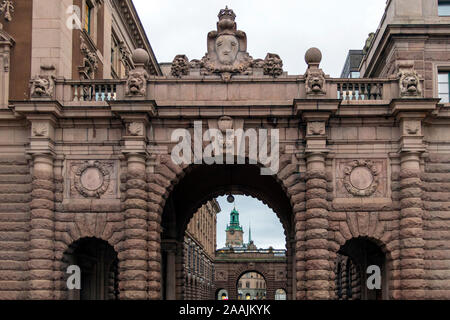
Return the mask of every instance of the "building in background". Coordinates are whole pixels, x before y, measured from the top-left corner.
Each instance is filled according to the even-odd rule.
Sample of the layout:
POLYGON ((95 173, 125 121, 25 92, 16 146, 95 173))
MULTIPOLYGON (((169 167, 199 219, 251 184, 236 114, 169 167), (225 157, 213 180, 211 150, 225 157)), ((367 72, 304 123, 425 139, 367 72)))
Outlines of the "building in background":
POLYGON ((226 298, 242 300, 262 300, 268 298, 275 299, 277 291, 281 291, 286 292, 287 286, 287 267, 286 250, 275 250, 271 247, 267 249, 258 249, 253 240, 251 234, 251 228, 249 225, 248 238, 248 242, 244 242, 243 237, 243 229, 240 223, 238 210, 235 207, 230 213, 230 222, 225 230, 226 234, 226 243, 224 247, 217 250, 215 256, 215 283, 216 293, 215 298, 219 300, 226 298))
POLYGON ((347 56, 344 67, 341 74, 340 78, 360 78, 360 74, 359 70, 360 64, 364 55, 363 50, 350 50, 347 56))
POLYGON ((238 300, 266 300, 266 283, 264 277, 258 273, 254 272, 248 272, 243 275, 239 280, 238 285, 238 300))
POLYGON ((216 199, 208 202, 199 209, 194 215, 187 227, 184 240, 185 260, 185 275, 186 285, 185 300, 202 300, 211 299, 214 294, 214 264, 216 245, 217 213, 220 212, 220 207, 216 199))

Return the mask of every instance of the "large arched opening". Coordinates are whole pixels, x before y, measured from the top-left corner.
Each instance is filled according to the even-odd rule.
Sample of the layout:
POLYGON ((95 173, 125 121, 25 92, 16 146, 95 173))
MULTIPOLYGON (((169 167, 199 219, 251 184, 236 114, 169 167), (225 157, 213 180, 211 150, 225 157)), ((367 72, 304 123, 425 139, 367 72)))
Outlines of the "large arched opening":
MULTIPOLYGON (((81 288, 69 290, 68 298, 71 300, 117 300, 119 297, 118 257, 116 252, 112 246, 106 241, 95 238, 82 238, 70 245, 63 255, 63 266, 65 271, 70 266, 78 266, 80 270, 81 282, 80 280, 81 288)), ((68 279, 69 275, 65 274, 68 279)))
MULTIPOLYGON (((259 199, 273 210, 282 224, 286 241, 287 273, 287 279, 293 279, 293 265, 294 221, 290 199, 281 182, 274 176, 261 175, 260 167, 256 165, 244 164, 240 165, 194 165, 185 169, 182 175, 168 196, 164 207, 161 224, 163 229, 161 241, 162 277, 162 299, 183 299, 186 291, 186 277, 183 266, 185 253, 183 247, 184 237, 187 225, 197 210, 209 201, 219 196, 230 194, 237 194, 250 196, 259 199)), ((288 296, 292 294, 293 284, 289 283, 287 287, 288 296)), ((213 287, 207 299, 215 299, 215 291, 213 287)))
POLYGON ((369 238, 360 237, 348 240, 338 251, 335 269, 335 275, 336 295, 339 300, 385 300, 389 298, 388 289, 388 275, 386 254, 383 252, 383 248, 369 238))
POLYGON ((267 285, 265 277, 260 273, 253 271, 248 271, 240 276, 236 285, 236 288, 238 300, 266 300, 267 296, 267 285))

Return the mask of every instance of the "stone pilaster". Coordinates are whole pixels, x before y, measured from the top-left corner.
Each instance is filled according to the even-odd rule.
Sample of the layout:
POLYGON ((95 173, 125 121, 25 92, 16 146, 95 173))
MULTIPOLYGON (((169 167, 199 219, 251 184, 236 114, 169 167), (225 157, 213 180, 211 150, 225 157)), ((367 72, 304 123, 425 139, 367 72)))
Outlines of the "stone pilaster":
POLYGON ((401 202, 400 221, 400 275, 402 291, 401 299, 424 299, 425 289, 424 253, 423 224, 423 218, 422 187, 420 163, 420 153, 416 152, 401 152, 401 164, 400 183, 401 187, 400 198, 401 202))
POLYGON ((427 150, 423 144, 422 123, 428 113, 435 109, 437 99, 403 99, 392 101, 392 111, 400 124, 401 134, 399 142, 400 146, 399 152, 400 156, 400 225, 399 229, 400 251, 399 262, 400 275, 401 299, 425 299, 425 271, 424 250, 425 242, 423 236, 423 215, 422 186, 420 160, 421 154, 427 150))
POLYGON ((307 157, 306 190, 306 231, 305 235, 306 239, 306 251, 305 255, 306 265, 306 298, 311 300, 322 299, 329 299, 330 281, 330 268, 328 246, 328 209, 326 185, 327 186, 325 166, 325 154, 321 153, 309 153, 307 157))
POLYGON ((33 179, 32 186, 32 200, 30 204, 31 213, 30 220, 30 238, 29 265, 30 279, 29 284, 30 288, 29 299, 39 299, 50 300, 54 298, 54 277, 53 272, 54 262, 54 205, 53 156, 50 154, 33 154, 33 168, 32 175, 33 179))
POLYGON ((148 298, 147 290, 148 268, 148 243, 147 224, 148 220, 147 203, 146 164, 145 154, 131 153, 127 155, 127 167, 126 198, 124 203, 125 215, 125 219, 124 239, 122 245, 122 251, 119 256, 120 282, 119 287, 121 299, 138 299, 142 300, 148 298))
POLYGON ((54 163, 55 158, 54 147, 54 133, 57 120, 54 114, 49 114, 36 112, 27 114, 27 118, 31 123, 30 144, 27 153, 33 158, 32 177, 32 199, 30 205, 31 214, 30 217, 30 239, 29 264, 30 279, 29 283, 30 287, 30 299, 44 299, 46 300, 55 298, 54 248, 55 216, 54 218, 55 196, 55 185, 54 176, 55 172, 54 163))

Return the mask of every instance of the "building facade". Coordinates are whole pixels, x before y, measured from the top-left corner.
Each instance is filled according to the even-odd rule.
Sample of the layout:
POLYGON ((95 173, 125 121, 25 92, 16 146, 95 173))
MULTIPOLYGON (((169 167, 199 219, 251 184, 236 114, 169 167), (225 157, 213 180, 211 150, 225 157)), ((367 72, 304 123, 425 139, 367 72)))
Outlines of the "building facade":
POLYGON ((0 54, 0 299, 185 299, 187 295, 185 260, 185 233, 192 216, 208 201, 231 192, 256 197, 271 207, 284 226, 287 250, 276 266, 270 259, 258 265, 249 260, 218 274, 216 257, 215 281, 229 286, 230 298, 236 298, 235 284, 241 275, 251 270, 265 276, 268 300, 281 288, 289 299, 343 299, 352 296, 367 299, 450 299, 450 204, 450 111, 448 81, 450 66, 448 5, 441 0, 388 0, 385 14, 360 64, 360 79, 330 78, 320 66, 322 55, 315 47, 306 52, 307 71, 297 76, 285 73, 280 55, 269 52, 265 58, 253 58, 247 50, 247 34, 237 28, 235 12, 227 8, 220 11, 216 28, 207 35, 206 56, 190 60, 183 54, 176 56, 167 75, 161 72, 131 0, 74 1, 70 0, 5 0, 1 7, 0 54), (255 154, 258 138, 245 145, 237 157, 234 141, 224 134, 229 130, 255 132, 265 128, 272 138, 262 139, 274 156, 270 162, 255 154), (382 282, 380 292, 366 291, 364 277, 367 265, 380 267, 382 282), (67 288, 68 266, 79 265, 86 283, 79 292, 67 288), (194 142, 194 127, 203 131, 213 129, 218 139, 206 146, 194 142), (228 155, 246 162, 218 161, 228 155), (185 144, 172 139, 182 130, 185 144), (66 26, 78 19, 80 28, 66 26), (200 148, 204 162, 197 162, 200 148), (231 289, 229 274, 236 279, 231 289))
POLYGON ((184 245, 186 287, 185 300, 203 300, 212 299, 215 293, 214 282, 214 262, 216 246, 217 214, 220 210, 220 206, 216 200, 212 200, 201 207, 194 215, 187 227, 185 238, 184 245))
POLYGON ((277 291, 281 290, 286 293, 287 286, 287 265, 286 250, 275 250, 271 247, 268 249, 258 249, 251 237, 251 228, 249 225, 248 243, 244 242, 243 237, 243 228, 240 224, 239 217, 239 212, 234 208, 230 213, 230 222, 225 230, 226 234, 226 240, 225 247, 221 248, 216 251, 214 264, 215 268, 215 277, 216 299, 222 300, 224 294, 228 299, 251 300, 275 299, 277 291))

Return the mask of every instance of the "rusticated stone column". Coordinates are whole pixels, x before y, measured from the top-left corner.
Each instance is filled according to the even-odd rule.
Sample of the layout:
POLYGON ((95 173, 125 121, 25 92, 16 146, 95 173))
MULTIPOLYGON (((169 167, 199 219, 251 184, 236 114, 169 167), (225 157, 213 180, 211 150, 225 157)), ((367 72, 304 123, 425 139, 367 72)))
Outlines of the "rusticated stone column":
POLYGON ((401 163, 400 182, 401 190, 400 197, 401 201, 400 222, 400 275, 402 292, 401 299, 424 299, 425 290, 424 253, 423 224, 422 181, 421 182, 420 153, 416 152, 403 152, 401 155, 401 163))
POLYGON ((148 196, 147 192, 146 173, 146 160, 144 154, 135 154, 131 153, 127 155, 127 166, 126 199, 124 203, 125 217, 124 240, 122 246, 123 251, 119 254, 120 282, 119 288, 121 299, 138 299, 142 300, 148 298, 147 289, 148 266, 147 262, 148 258, 148 246, 147 242, 148 238, 147 221, 148 221, 147 202, 148 196))
POLYGON ((307 155, 306 190, 306 251, 305 255, 306 265, 306 299, 329 299, 330 281, 330 268, 328 246, 328 219, 327 186, 325 166, 325 155, 322 153, 312 153, 307 155))
POLYGON ((54 247, 54 192, 53 169, 53 157, 48 154, 33 154, 33 165, 32 200, 30 206, 31 211, 30 232, 29 268, 30 276, 30 299, 44 299, 46 300, 54 298, 54 277, 53 273, 54 247))

